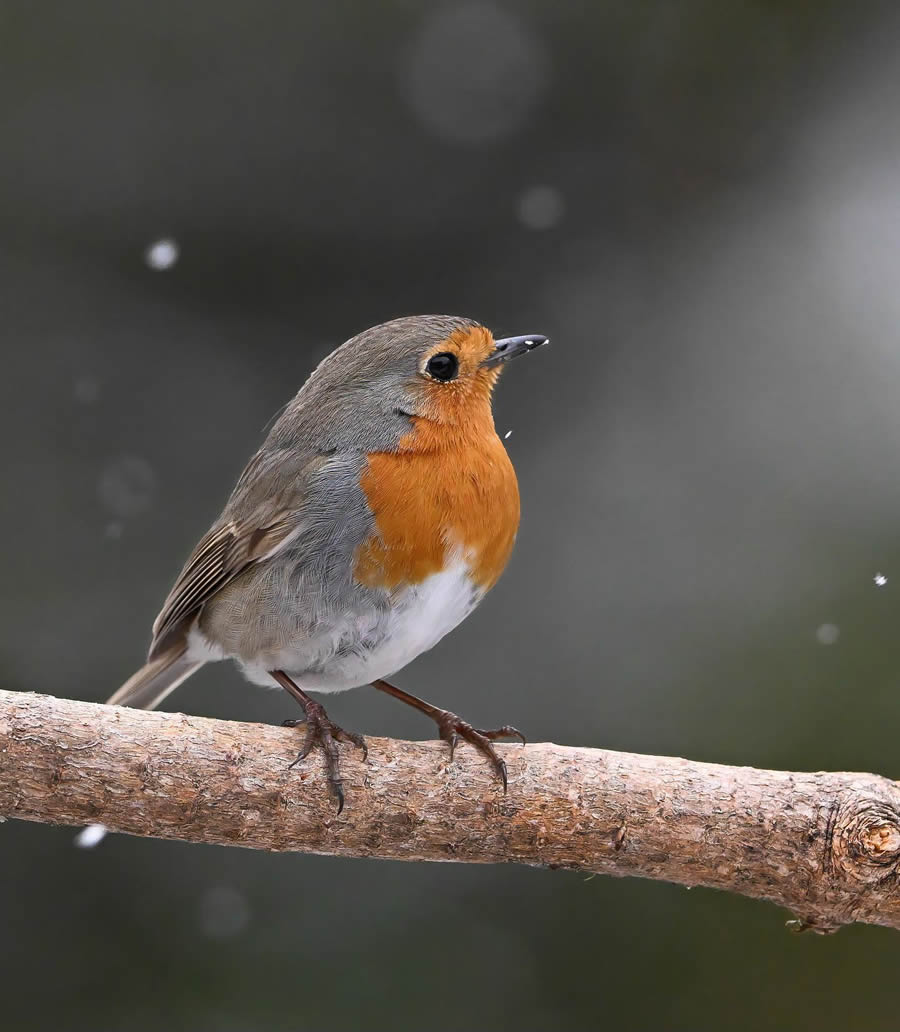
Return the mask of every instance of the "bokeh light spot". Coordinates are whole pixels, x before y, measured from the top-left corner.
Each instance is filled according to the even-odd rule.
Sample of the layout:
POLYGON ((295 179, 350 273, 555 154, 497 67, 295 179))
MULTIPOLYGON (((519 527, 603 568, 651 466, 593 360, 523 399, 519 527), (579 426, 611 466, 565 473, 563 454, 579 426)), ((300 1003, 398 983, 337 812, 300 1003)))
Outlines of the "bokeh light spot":
POLYGON ((76 378, 73 387, 73 393, 76 401, 82 404, 91 404, 97 401, 100 395, 100 383, 96 376, 89 374, 85 374, 76 378))
POLYGON ((119 517, 129 517, 137 515, 149 508, 155 495, 157 483, 156 476, 150 465, 144 459, 134 456, 123 456, 109 462, 101 474, 98 487, 100 499, 109 511, 119 517))
POLYGON ((518 197, 516 203, 516 211, 518 219, 522 225, 531 230, 547 230, 557 225, 564 215, 565 205, 562 195, 556 188, 544 185, 537 185, 525 189, 518 197))
POLYGON ((840 630, 837 625, 830 623, 824 623, 818 627, 815 633, 816 638, 819 643, 825 645, 831 645, 836 643, 840 635, 840 630))
POLYGON ((517 15, 488 3, 464 3, 434 12, 423 24, 413 44, 405 85, 405 98, 425 128, 448 143, 484 144, 507 137, 523 127, 546 88, 549 76, 549 59, 543 44, 517 15))
POLYGON ((221 939, 231 938, 239 934, 250 924, 251 912, 246 897, 231 886, 221 885, 209 888, 201 897, 199 909, 199 922, 201 930, 208 938, 221 939))

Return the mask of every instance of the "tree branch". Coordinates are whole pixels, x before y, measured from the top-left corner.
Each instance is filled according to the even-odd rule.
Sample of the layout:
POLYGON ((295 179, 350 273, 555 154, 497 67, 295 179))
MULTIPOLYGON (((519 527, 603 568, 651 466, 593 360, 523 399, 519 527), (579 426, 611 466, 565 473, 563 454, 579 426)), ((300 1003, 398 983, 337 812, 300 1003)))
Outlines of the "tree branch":
POLYGON ((287 767, 298 746, 296 730, 134 710, 0 690, 0 815, 27 820, 76 825, 97 822, 130 834, 276 850, 424 861, 511 862, 715 887, 778 903, 797 912, 800 926, 825 931, 856 921, 900 927, 900 784, 871 774, 778 772, 546 744, 503 747, 511 776, 505 797, 484 759, 463 745, 451 764, 444 743, 416 743, 370 738, 367 763, 352 749, 341 749, 348 807, 338 818, 316 753, 292 771, 287 767))

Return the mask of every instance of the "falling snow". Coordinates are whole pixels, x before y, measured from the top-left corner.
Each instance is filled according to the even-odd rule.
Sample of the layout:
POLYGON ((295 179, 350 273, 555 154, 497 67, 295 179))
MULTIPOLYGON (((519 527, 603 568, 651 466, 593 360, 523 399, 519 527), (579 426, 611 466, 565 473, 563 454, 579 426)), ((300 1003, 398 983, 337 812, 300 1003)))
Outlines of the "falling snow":
POLYGON ((90 849, 95 847, 105 836, 107 832, 106 827, 101 824, 91 824, 81 830, 74 840, 76 846, 85 849, 90 849))
POLYGON ((179 245, 174 239, 167 238, 155 241, 148 246, 144 253, 145 262, 151 268, 158 271, 164 271, 170 269, 178 260, 180 252, 179 245))

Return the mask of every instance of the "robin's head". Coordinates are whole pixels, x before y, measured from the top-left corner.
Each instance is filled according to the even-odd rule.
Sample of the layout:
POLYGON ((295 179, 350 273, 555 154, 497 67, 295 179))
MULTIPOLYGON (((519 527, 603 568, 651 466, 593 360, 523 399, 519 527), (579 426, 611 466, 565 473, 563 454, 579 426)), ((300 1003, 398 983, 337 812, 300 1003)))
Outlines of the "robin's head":
MULTIPOLYGON (((433 423, 459 426, 489 419, 491 393, 505 362, 547 343, 547 338, 536 334, 495 340, 490 331, 472 320, 451 316, 429 315, 400 318, 374 327, 351 338, 322 361, 284 416, 296 427, 298 416, 305 425, 312 411, 317 411, 316 424, 323 430, 352 422, 382 440, 408 431, 410 419, 428 420, 433 423)), ((340 432, 340 439, 346 442, 347 432, 340 432)))

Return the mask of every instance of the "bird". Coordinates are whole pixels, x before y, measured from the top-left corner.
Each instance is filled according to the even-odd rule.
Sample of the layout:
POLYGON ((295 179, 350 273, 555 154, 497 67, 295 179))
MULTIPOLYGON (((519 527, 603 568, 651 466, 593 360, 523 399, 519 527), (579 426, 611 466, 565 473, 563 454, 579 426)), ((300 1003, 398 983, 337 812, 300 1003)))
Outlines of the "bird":
POLYGON ((370 685, 431 717, 452 752, 463 739, 482 753, 507 791, 507 768, 492 744, 500 738, 524 738, 512 725, 486 731, 386 681, 465 620, 499 578, 510 557, 521 516, 517 477, 492 417, 492 391, 506 363, 545 344, 549 338, 533 334, 496 339, 480 322, 457 316, 425 315, 399 318, 367 329, 341 344, 319 364, 273 424, 265 440, 241 474, 220 516, 194 548, 155 620, 147 661, 107 702, 152 710, 206 662, 234 659, 249 682, 282 688, 299 703, 304 716, 284 723, 306 729, 294 766, 319 746, 338 813, 345 807, 338 742, 367 750, 362 736, 335 725, 314 696, 370 685))

